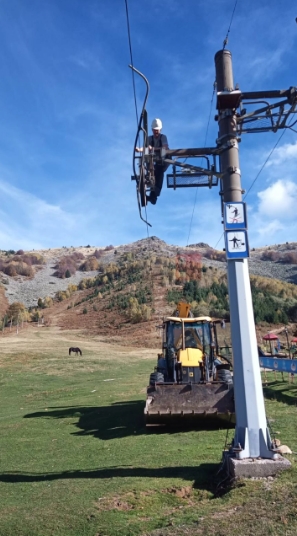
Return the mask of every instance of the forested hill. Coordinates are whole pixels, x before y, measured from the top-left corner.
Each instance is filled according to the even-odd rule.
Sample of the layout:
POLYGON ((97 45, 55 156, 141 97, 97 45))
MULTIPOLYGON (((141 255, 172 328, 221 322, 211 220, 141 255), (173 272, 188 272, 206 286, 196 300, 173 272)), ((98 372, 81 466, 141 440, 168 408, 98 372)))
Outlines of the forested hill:
MULTIPOLYGON (((169 245, 154 236, 128 245, 113 247, 97 248, 89 246, 82 248, 66 248, 34 252, 2 252, 2 296, 1 305, 2 325, 14 324, 26 320, 56 325, 63 329, 82 329, 94 333, 132 338, 141 341, 154 339, 157 327, 165 314, 171 314, 177 301, 182 298, 190 301, 195 315, 207 315, 228 320, 229 314, 225 254, 201 243, 184 248, 169 245)), ((265 323, 267 327, 280 324, 292 324, 292 331, 297 320, 297 287, 295 283, 297 270, 295 259, 297 244, 287 244, 253 251, 250 261, 251 282, 255 319, 257 324, 265 323), (271 277, 273 273, 278 274, 278 278, 271 277)))

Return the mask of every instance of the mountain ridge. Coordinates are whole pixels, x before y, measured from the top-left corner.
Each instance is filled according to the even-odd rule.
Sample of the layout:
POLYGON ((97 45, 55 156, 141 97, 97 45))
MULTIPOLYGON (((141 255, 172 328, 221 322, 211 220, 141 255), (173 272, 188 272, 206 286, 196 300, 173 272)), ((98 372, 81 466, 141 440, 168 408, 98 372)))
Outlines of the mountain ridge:
MULTIPOLYGON (((31 319, 43 327, 50 326, 58 329, 84 333, 86 337, 93 336, 127 345, 153 347, 161 345, 160 334, 160 326, 164 317, 172 314, 175 297, 179 297, 186 276, 180 263, 186 262, 190 268, 191 279, 201 279, 201 285, 205 288, 215 281, 219 284, 226 282, 226 264, 224 252, 212 249, 205 243, 183 247, 170 245, 156 237, 151 237, 120 246, 57 248, 53 250, 40 250, 34 254, 42 256, 45 263, 34 268, 34 276, 28 277, 20 276, 12 277, 1 273, 2 284, 0 304, 0 314, 4 315, 10 303, 20 302, 31 310, 31 319), (66 274, 67 260, 73 259, 73 255, 77 260, 77 270, 68 277, 60 278, 54 274, 61 273, 61 264, 66 263, 64 267, 66 274), (99 270, 80 271, 81 266, 92 266, 97 258, 99 270), (50 296, 55 299, 49 300, 50 304, 44 302, 50 296), (168 293, 172 293, 170 302, 168 293)), ((283 254, 289 251, 294 252, 296 247, 295 243, 270 246, 252 251, 249 261, 251 275, 258 275, 267 279, 259 285, 264 289, 278 287, 287 281, 291 282, 296 278, 297 266, 268 260, 261 260, 264 252, 266 257, 270 258, 270 252, 283 254), (276 274, 278 278, 272 278, 276 274)), ((285 304, 286 296, 297 299, 297 285, 284 288, 284 296, 276 303, 285 304)), ((8 256, 1 252, 8 263, 16 263, 19 257, 12 251, 8 256)), ((222 345, 229 343, 227 331, 222 330, 222 345)), ((279 326, 266 324, 262 327, 265 331, 279 326)), ((200 315, 206 306, 202 298, 200 315)), ((295 334, 295 325, 291 324, 291 332, 295 334)), ((18 327, 18 315, 14 321, 18 327)), ((6 328, 9 336, 10 327, 6 328)))
MULTIPOLYGON (((97 251, 103 252, 99 262, 104 264, 117 263, 122 254, 133 254, 136 260, 145 258, 148 254, 174 258, 180 255, 185 256, 197 253, 201 258, 202 265, 211 266, 226 272, 226 261, 210 258, 213 252, 218 252, 224 259, 224 252, 216 250, 203 242, 186 246, 170 245, 157 237, 153 236, 127 244, 116 246, 97 247, 93 246, 66 247, 44 250, 34 250, 25 253, 41 255, 45 260, 45 264, 38 267, 33 277, 29 278, 22 276, 12 277, 0 272, 0 281, 4 289, 5 296, 9 304, 19 300, 27 307, 36 306, 39 298, 43 299, 47 296, 54 297, 58 291, 64 291, 71 284, 77 285, 83 279, 97 276, 98 270, 91 270, 83 272, 78 270, 68 278, 61 279, 55 276, 55 266, 59 259, 75 252, 81 254, 86 258, 90 257, 97 251)), ((293 251, 297 253, 297 242, 292 243, 279 244, 253 249, 248 260, 250 274, 280 280, 290 283, 297 284, 297 264, 278 262, 271 260, 265 260, 261 258, 264 252, 276 252, 280 254, 285 254, 293 251)))

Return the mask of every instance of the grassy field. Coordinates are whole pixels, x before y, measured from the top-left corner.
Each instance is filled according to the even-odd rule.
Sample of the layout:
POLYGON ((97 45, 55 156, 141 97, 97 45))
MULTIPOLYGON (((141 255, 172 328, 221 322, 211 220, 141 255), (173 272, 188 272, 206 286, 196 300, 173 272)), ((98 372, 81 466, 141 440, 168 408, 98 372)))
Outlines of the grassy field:
MULTIPOLYGON (((222 451, 226 443, 232 439, 233 431, 225 429, 167 430, 147 431, 142 421, 147 380, 155 364, 155 352, 151 350, 138 350, 111 345, 103 338, 86 339, 78 332, 62 332, 53 328, 39 328, 0 338, 1 429, 0 452, 0 536, 67 536, 190 535, 285 535, 297 535, 297 455, 289 456, 293 467, 275 479, 241 481, 228 488, 219 469, 222 451), (84 356, 68 355, 69 346, 80 346, 84 356)), ((280 381, 281 377, 270 374, 266 392, 267 413, 276 436, 297 453, 296 377, 295 384, 280 381)))

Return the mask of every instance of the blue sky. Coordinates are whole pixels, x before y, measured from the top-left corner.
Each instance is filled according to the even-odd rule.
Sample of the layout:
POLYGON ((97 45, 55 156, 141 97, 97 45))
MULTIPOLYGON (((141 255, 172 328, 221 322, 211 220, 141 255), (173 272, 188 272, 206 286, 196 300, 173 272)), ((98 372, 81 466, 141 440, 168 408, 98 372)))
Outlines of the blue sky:
MULTIPOLYGON (((33 249, 87 245, 99 246, 126 244, 149 236, 147 228, 139 218, 135 192, 135 182, 131 182, 133 145, 136 132, 136 121, 126 20, 125 0, 0 0, 0 196, 0 249, 33 249)), ((151 86, 147 108, 150 122, 155 117, 160 117, 171 148, 214 146, 219 125, 214 121, 215 102, 211 105, 215 75, 214 55, 223 45, 235 4, 235 0, 128 0, 134 66, 146 75, 151 86)), ((229 36, 228 49, 232 51, 234 79, 242 91, 285 89, 296 84, 297 8, 291 0, 238 0, 229 36)), ((247 197, 250 246, 255 247, 297 240, 297 133, 287 130, 247 197)), ((168 190, 165 185, 157 205, 148 207, 149 233, 175 245, 184 245, 203 241, 223 249, 219 188, 168 190)), ((248 190, 280 135, 280 133, 244 134, 240 146, 240 162, 243 189, 248 190)), ((138 110, 140 110, 144 92, 143 81, 135 78, 138 110)))

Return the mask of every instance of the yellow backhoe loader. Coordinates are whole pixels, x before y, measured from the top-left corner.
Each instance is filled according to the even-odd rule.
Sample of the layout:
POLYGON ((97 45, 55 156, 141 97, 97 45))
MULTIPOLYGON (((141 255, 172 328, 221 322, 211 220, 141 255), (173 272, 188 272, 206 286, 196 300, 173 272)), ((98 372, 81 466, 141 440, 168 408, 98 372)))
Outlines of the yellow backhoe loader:
POLYGON ((231 423, 235 422, 233 383, 231 368, 232 363, 219 355, 216 328, 216 322, 207 316, 194 318, 191 314, 189 303, 179 302, 173 316, 166 318, 163 323, 163 351, 158 356, 157 366, 150 376, 150 381, 147 390, 147 398, 144 412, 146 425, 156 424, 177 423, 182 419, 188 422, 194 421, 204 418, 216 418, 225 420, 231 423))

